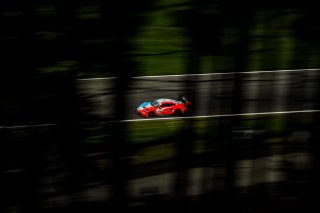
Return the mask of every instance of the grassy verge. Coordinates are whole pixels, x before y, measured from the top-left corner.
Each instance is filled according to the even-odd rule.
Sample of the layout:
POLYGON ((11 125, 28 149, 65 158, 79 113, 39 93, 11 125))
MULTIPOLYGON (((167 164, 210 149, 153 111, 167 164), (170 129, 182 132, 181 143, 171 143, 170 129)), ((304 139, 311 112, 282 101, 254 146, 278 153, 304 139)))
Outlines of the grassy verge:
MULTIPOLYGON (((310 132, 314 115, 313 113, 304 113, 300 114, 276 115, 264 115, 242 116, 238 126, 231 126, 230 121, 225 118, 205 118, 195 119, 192 128, 195 134, 193 142, 193 153, 197 155, 205 153, 209 147, 214 147, 218 144, 223 145, 223 141, 217 142, 218 134, 220 139, 227 138, 230 133, 230 128, 237 128, 247 130, 254 130, 253 134, 258 134, 263 133, 264 135, 261 140, 252 143, 261 143, 270 148, 266 150, 259 150, 271 154, 274 152, 274 147, 283 146, 289 138, 296 132, 310 132)), ((159 121, 133 122, 127 124, 127 128, 126 135, 129 142, 140 146, 134 161, 134 165, 164 160, 173 159, 177 150, 174 144, 178 142, 176 135, 186 125, 191 124, 185 120, 157 120, 159 121)), ((250 141, 250 134, 248 136, 250 141)))
MULTIPOLYGON (((239 127, 244 128, 262 129, 271 134, 277 134, 292 129, 308 129, 312 125, 314 114, 312 113, 299 113, 301 114, 261 115, 248 115, 239 117, 239 127)), ((178 120, 156 120, 141 122, 133 122, 127 123, 126 135, 129 142, 134 144, 145 143, 162 138, 169 138, 175 135, 180 129, 189 124, 190 123, 183 119, 178 120)), ((208 133, 215 133, 212 130, 219 128, 224 130, 224 125, 227 125, 227 121, 231 118, 196 118, 192 124, 195 134, 199 137, 205 137, 208 133)))
MULTIPOLYGON (((228 145, 232 135, 231 129, 235 127, 246 130, 264 131, 264 136, 257 139, 250 138, 250 135, 241 134, 240 140, 236 139, 232 141, 238 151, 240 158, 247 159, 251 159, 257 156, 262 157, 276 155, 286 152, 302 152, 308 149, 307 140, 311 133, 310 131, 314 121, 315 113, 299 113, 301 114, 263 115, 241 116, 236 127, 230 118, 199 118, 195 119, 191 122, 185 119, 169 120, 157 120, 141 122, 132 122, 126 123, 126 131, 124 132, 126 141, 131 148, 129 155, 132 170, 135 177, 162 172, 174 171, 176 164, 178 149, 177 142, 184 143, 179 137, 187 129, 194 131, 191 151, 193 156, 192 163, 196 166, 210 165, 215 159, 219 161, 224 159, 229 150, 228 145), (186 125, 193 125, 186 128, 186 125)), ((84 127, 85 140, 77 144, 74 148, 84 161, 90 163, 92 171, 90 175, 98 174, 110 168, 112 162, 108 159, 109 151, 106 145, 109 141, 108 138, 110 133, 104 125, 98 124, 84 127)), ((55 166, 60 165, 58 162, 63 163, 61 149, 62 144, 57 141, 49 140, 48 135, 49 137, 55 127, 44 127, 36 129, 22 129, 12 130, 11 134, 13 144, 20 148, 27 147, 26 140, 33 143, 32 147, 41 150, 45 153, 44 156, 45 161, 51 163, 55 166), (38 135, 38 143, 34 143, 34 135, 38 135)), ((20 163, 14 163, 7 169, 19 167, 20 163)))

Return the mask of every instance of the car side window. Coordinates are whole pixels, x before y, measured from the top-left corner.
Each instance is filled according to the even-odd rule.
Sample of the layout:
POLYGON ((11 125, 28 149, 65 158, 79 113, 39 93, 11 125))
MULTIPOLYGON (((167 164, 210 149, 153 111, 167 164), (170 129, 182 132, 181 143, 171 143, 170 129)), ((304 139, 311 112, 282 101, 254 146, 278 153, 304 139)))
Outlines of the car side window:
POLYGON ((167 103, 165 103, 160 106, 162 107, 168 107, 170 105, 167 103))

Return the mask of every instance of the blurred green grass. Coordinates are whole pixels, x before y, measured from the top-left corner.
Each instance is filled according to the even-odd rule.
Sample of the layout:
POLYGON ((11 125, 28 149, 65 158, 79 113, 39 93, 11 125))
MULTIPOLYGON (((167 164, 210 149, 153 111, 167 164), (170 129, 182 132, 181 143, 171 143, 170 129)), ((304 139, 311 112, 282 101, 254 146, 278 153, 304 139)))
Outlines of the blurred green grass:
MULTIPOLYGON (((126 136, 129 142, 134 144, 149 143, 155 140, 159 140, 164 139, 163 143, 174 142, 169 140, 175 135, 187 125, 191 123, 184 119, 178 120, 156 120, 140 122, 129 122, 126 126, 126 136)), ((298 129, 304 128, 309 129, 314 117, 313 113, 302 113, 300 114, 291 114, 261 115, 247 115, 241 117, 239 125, 243 128, 252 128, 265 130, 269 135, 282 133, 288 130, 287 128, 298 129)), ((228 123, 229 118, 195 118, 193 124, 192 128, 198 138, 206 138, 210 134, 216 134, 215 130, 229 128, 228 123)))
MULTIPOLYGON (((167 120, 156 120, 133 122, 128 122, 124 124, 125 129, 124 133, 125 139, 122 146, 128 146, 126 155, 127 154, 133 167, 133 175, 137 177, 140 175, 153 174, 157 174, 170 171, 174 168, 177 156, 180 152, 178 142, 182 145, 187 142, 188 138, 181 137, 189 130, 194 132, 191 139, 192 147, 193 162, 194 166, 203 166, 212 161, 205 160, 204 156, 210 154, 211 158, 221 159, 228 149, 233 128, 238 128, 247 130, 264 131, 264 136, 260 138, 252 140, 232 140, 231 142, 238 148, 242 149, 239 153, 243 159, 250 159, 258 153, 258 156, 270 156, 285 152, 302 152, 308 148, 307 141, 301 141, 300 135, 309 135, 315 118, 315 113, 301 113, 299 114, 283 114, 240 116, 236 126, 230 117, 210 118, 196 118, 191 121, 187 119, 167 120), (296 142, 289 140, 297 136, 296 142)), ((98 172, 110 169, 110 160, 108 157, 108 144, 113 140, 112 133, 108 128, 111 124, 101 123, 86 124, 80 128, 84 137, 79 143, 79 148, 77 152, 83 160, 94 164, 95 168, 93 172, 98 172)), ((25 139, 30 142, 35 143, 31 147, 37 146, 44 153, 43 158, 54 166, 61 162, 61 152, 58 141, 51 140, 47 137, 54 133, 55 126, 46 126, 35 128, 21 128, 11 130, 12 140, 13 146, 29 146, 25 143, 25 139), (39 135, 38 141, 34 142, 34 135, 39 135), (45 145, 49 148, 44 149, 45 145)), ((14 162, 7 167, 10 168, 18 168, 20 163, 14 162)))
MULTIPOLYGON (((299 144, 294 143, 290 145, 290 138, 295 134, 301 132, 309 133, 314 120, 314 113, 303 113, 299 114, 255 115, 239 117, 239 122, 237 126, 234 126, 230 118, 197 118, 192 122, 193 126, 189 128, 193 130, 195 135, 192 141, 192 148, 193 162, 194 166, 209 163, 202 160, 204 155, 210 154, 211 158, 221 158, 221 153, 225 153, 227 146, 227 140, 230 139, 231 129, 237 127, 248 130, 253 130, 258 134, 262 133, 264 135, 255 139, 243 140, 239 140, 240 144, 236 141, 231 142, 236 143, 238 148, 243 149, 239 153, 243 159, 250 159, 254 156, 271 156, 280 154, 284 152, 290 152, 295 151, 302 152, 308 146, 307 141, 303 141, 299 144)), ((127 123, 126 136, 127 142, 138 148, 133 151, 132 165, 136 166, 134 173, 138 177, 140 173, 157 174, 160 172, 167 172, 172 171, 177 154, 179 152, 177 143, 186 143, 179 140, 179 134, 186 130, 185 125, 190 125, 190 122, 186 120, 159 120, 157 121, 133 122, 127 123)))

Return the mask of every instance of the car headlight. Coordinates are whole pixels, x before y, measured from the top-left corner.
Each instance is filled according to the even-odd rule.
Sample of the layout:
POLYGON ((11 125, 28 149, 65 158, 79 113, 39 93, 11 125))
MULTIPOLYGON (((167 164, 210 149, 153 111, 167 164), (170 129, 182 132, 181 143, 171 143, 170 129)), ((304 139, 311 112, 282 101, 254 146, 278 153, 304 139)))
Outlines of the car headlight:
POLYGON ((148 110, 146 109, 142 110, 145 112, 148 112, 148 110))

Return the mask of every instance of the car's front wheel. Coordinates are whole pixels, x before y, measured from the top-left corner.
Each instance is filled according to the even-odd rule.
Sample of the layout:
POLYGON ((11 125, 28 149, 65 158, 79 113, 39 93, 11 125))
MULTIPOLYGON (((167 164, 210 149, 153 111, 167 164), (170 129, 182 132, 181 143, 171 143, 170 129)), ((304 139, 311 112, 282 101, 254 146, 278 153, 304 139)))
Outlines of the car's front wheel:
POLYGON ((148 117, 154 117, 155 115, 155 114, 152 110, 150 113, 149 111, 148 117))

